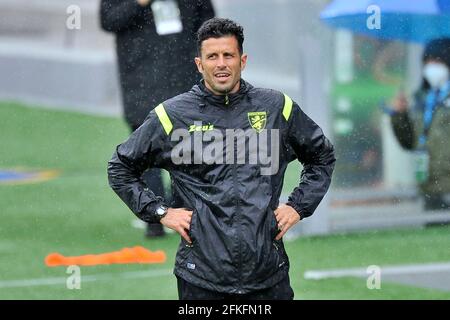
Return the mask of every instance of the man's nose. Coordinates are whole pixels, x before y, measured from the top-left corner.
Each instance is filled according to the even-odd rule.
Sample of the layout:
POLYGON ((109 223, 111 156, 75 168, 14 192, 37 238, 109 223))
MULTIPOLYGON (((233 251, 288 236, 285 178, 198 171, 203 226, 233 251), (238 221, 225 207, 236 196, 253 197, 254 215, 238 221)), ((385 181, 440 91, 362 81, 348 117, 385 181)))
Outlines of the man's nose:
POLYGON ((217 63, 217 67, 220 68, 224 68, 226 67, 226 63, 225 59, 223 55, 220 55, 218 58, 217 63))

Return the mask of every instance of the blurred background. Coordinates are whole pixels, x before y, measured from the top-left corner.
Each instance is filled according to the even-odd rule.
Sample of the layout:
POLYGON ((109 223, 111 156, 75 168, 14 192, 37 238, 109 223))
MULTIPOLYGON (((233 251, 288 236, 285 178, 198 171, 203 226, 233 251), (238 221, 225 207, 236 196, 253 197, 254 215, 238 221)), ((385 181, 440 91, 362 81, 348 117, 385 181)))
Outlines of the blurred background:
MULTIPOLYGON (((106 165, 116 145, 125 140, 129 133, 122 116, 114 37, 100 29, 99 21, 99 0, 0 0, 0 189, 1 207, 0 242, 0 299, 177 299, 175 277, 170 274, 179 237, 173 234, 163 239, 145 240, 131 213, 107 186, 106 165), (71 290, 66 287, 67 274, 65 268, 49 268, 44 265, 44 257, 51 252, 59 252, 67 256, 107 252, 140 244, 152 250, 166 250, 168 261, 163 265, 121 265, 82 267, 81 290, 71 290), (67 25, 78 11, 80 19, 79 27, 67 25)), ((320 18, 320 14, 332 0, 213 0, 217 15, 230 18, 243 25, 245 32, 244 50, 249 54, 249 63, 242 77, 256 86, 277 89, 289 95, 319 124, 334 143, 338 159, 331 189, 314 216, 302 222, 288 233, 286 240, 292 267, 291 276, 297 299, 450 299, 449 211, 426 213, 415 182, 412 155, 401 148, 392 131, 389 117, 379 108, 401 89, 411 96, 421 82, 423 44, 379 39, 328 27, 320 18), (381 289, 368 289, 365 270, 369 265, 384 266, 414 265, 416 272, 387 271, 381 289), (310 272, 340 269, 347 270, 341 278, 310 272)), ((293 162, 286 175, 282 201, 298 183, 301 167, 293 162)))

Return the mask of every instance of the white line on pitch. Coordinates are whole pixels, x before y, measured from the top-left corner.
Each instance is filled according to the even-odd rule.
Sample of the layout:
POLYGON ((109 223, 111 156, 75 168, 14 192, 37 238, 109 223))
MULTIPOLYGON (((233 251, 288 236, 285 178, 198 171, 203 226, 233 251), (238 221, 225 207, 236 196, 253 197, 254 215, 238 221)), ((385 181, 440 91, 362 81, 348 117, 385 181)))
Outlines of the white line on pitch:
MULTIPOLYGON (((85 282, 104 281, 108 280, 127 279, 152 278, 153 277, 167 276, 172 274, 172 270, 166 269, 159 270, 139 271, 134 272, 116 273, 109 273, 89 275, 81 275, 81 283, 85 282)), ((29 279, 15 280, 8 280, 0 281, 0 288, 28 287, 33 286, 38 286, 55 285, 66 284, 67 279, 70 275, 70 274, 66 277, 42 278, 29 279)))
MULTIPOLYGON (((411 265, 387 266, 380 266, 381 272, 384 275, 395 275, 417 273, 429 273, 445 271, 450 271, 450 262, 442 262, 440 263, 417 264, 411 265)), ((329 278, 335 278, 351 276, 362 277, 366 277, 368 273, 366 268, 350 268, 348 269, 342 269, 320 270, 313 270, 305 271, 304 276, 305 279, 319 280, 329 278)))

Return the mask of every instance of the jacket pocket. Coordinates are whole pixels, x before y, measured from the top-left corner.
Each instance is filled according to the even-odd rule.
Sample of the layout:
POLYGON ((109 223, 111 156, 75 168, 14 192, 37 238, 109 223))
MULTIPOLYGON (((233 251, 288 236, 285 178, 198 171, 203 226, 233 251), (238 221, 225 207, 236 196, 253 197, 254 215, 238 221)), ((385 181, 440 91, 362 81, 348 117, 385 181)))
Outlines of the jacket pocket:
POLYGON ((274 240, 278 233, 278 223, 276 219, 276 217, 273 210, 270 207, 269 209, 269 213, 270 217, 269 222, 269 228, 271 236, 271 239, 274 240))
POLYGON ((190 226, 188 234, 191 240, 193 245, 196 238, 196 234, 195 230, 196 228, 197 210, 195 209, 194 208, 192 214, 191 219, 190 226))
POLYGON ((193 255, 193 246, 183 239, 182 242, 181 247, 176 257, 176 266, 178 266, 182 268, 186 268, 188 263, 192 263, 193 255))

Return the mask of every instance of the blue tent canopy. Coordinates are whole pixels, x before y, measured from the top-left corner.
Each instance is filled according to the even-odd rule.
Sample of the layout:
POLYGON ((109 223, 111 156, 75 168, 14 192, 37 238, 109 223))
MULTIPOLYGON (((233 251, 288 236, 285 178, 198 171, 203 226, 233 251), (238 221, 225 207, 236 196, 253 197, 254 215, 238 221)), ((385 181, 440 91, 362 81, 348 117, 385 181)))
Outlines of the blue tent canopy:
POLYGON ((339 0, 335 0, 321 12, 320 18, 332 27, 347 29, 355 33, 384 39, 409 41, 423 43, 436 38, 450 38, 450 0, 339 0), (380 28, 370 28, 367 23, 371 18, 375 11, 367 10, 375 5, 380 14, 380 28))

